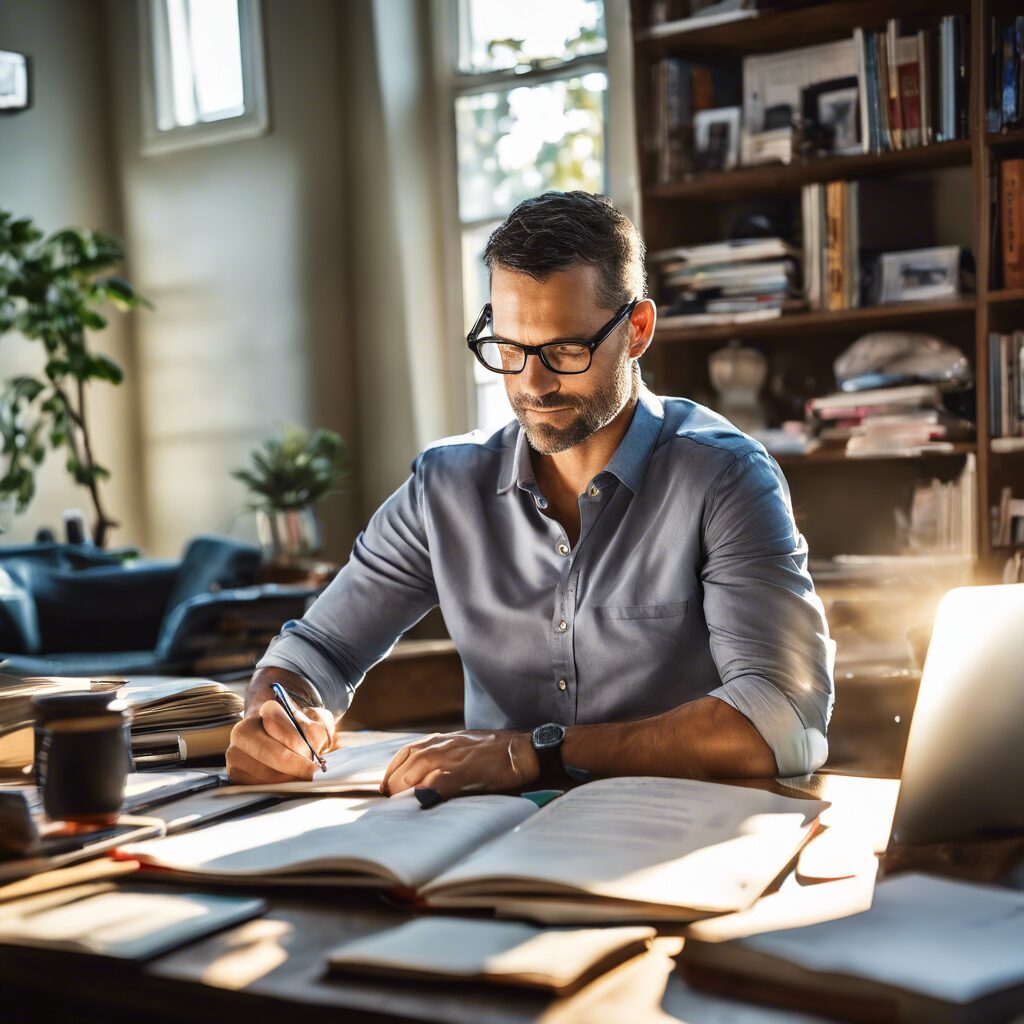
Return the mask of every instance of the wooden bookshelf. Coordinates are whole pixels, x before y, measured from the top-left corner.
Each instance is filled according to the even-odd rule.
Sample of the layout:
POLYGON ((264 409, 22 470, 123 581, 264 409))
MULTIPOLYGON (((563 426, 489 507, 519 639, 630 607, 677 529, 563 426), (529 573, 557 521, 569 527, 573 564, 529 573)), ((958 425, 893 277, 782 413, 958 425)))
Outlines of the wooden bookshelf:
MULTIPOLYGON (((682 23, 651 28, 645 21, 650 0, 633 0, 635 94, 641 173, 642 224, 651 251, 723 238, 714 232, 734 208, 749 208, 763 200, 768 205, 797 204, 802 186, 817 182, 921 176, 935 182, 969 168, 970 187, 962 195, 971 236, 935 240, 970 245, 976 261, 977 294, 959 300, 832 311, 811 311, 743 324, 695 325, 661 322, 648 362, 657 388, 664 393, 690 394, 705 378, 707 357, 717 345, 733 339, 748 341, 769 355, 807 351, 807 361, 826 367, 853 341, 868 330, 924 330, 963 346, 972 360, 977 388, 977 443, 956 443, 949 452, 887 459, 847 459, 844 452, 825 448, 806 456, 781 456, 780 465, 799 471, 793 497, 798 508, 820 474, 823 488, 841 487, 849 464, 869 461, 879 467, 879 487, 907 488, 920 462, 948 480, 957 460, 974 453, 977 463, 978 579, 996 579, 1007 551, 991 545, 989 507, 1007 475, 1006 463, 1018 455, 991 453, 988 432, 988 332, 1015 321, 1017 304, 1024 306, 1024 290, 990 289, 991 192, 996 162, 1024 147, 1024 130, 985 133, 985 84, 989 19, 998 0, 829 0, 760 12, 755 17, 689 29, 682 23), (697 175, 667 184, 648 180, 643 144, 652 64, 668 56, 736 68, 747 54, 786 50, 848 38, 856 27, 882 28, 889 18, 919 15, 967 15, 970 23, 969 138, 888 153, 844 155, 787 164, 765 164, 697 175)), ((866 486, 862 473, 848 478, 853 489, 866 486)))
POLYGON ((936 449, 910 454, 901 452, 889 453, 881 453, 859 456, 847 456, 844 448, 823 447, 804 455, 778 455, 776 460, 783 469, 821 464, 886 462, 913 459, 913 460, 939 458, 960 458, 969 453, 976 452, 976 445, 972 442, 956 442, 950 444, 948 449, 936 449))
POLYGON ((677 182, 653 186, 647 192, 647 198, 677 201, 701 201, 709 199, 730 199, 753 195, 771 195, 798 192, 803 185, 839 179, 874 177, 943 167, 970 166, 972 147, 970 140, 955 140, 949 142, 884 153, 835 156, 786 164, 763 164, 697 176, 677 182))
POLYGON ((775 318, 740 324, 721 324, 698 326, 677 326, 667 323, 656 328, 659 342, 675 343, 725 341, 738 336, 746 338, 812 337, 824 334, 844 333, 910 325, 926 319, 973 316, 977 304, 973 297, 943 302, 911 303, 866 307, 835 311, 811 311, 786 314, 775 318))

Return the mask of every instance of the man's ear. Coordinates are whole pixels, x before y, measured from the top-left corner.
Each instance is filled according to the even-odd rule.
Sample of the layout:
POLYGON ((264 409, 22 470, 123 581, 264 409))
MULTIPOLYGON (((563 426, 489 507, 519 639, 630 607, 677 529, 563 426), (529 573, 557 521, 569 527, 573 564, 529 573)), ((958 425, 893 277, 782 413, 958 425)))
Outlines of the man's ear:
POLYGON ((653 300, 646 298, 639 301, 634 308, 630 317, 630 336, 628 352, 628 358, 639 359, 646 351, 652 342, 656 323, 657 313, 656 305, 653 300))

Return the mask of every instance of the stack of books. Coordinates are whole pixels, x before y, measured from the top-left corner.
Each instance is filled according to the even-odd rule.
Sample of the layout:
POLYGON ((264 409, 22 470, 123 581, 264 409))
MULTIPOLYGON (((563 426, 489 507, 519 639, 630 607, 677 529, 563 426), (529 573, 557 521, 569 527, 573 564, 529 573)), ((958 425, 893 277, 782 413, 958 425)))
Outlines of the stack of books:
POLYGON ((854 34, 860 102, 861 135, 864 152, 879 153, 968 137, 968 17, 961 15, 937 17, 890 19, 885 30, 857 29, 854 34))
POLYGON ((990 22, 988 73, 986 105, 986 127, 989 132, 997 132, 1010 128, 1019 128, 1024 122, 1024 62, 1021 57, 1024 46, 1024 14, 1010 17, 994 17, 990 22))
POLYGON ((784 311, 802 308, 804 304, 798 278, 798 250, 780 238, 753 238, 664 250, 651 255, 658 267, 660 283, 660 306, 664 313, 659 322, 664 326, 687 326, 703 324, 743 322, 777 317, 784 311))
POLYGON ((989 333, 989 429, 993 451, 1024 449, 1024 378, 1021 371, 1024 366, 1024 329, 1007 334, 989 333))
POLYGON ((935 384, 916 384, 826 395, 808 402, 808 416, 820 441, 834 444, 844 443, 849 457, 870 457, 880 455, 915 455, 938 444, 941 450, 955 440, 967 440, 973 436, 973 424, 949 412, 943 404, 943 388, 935 384))

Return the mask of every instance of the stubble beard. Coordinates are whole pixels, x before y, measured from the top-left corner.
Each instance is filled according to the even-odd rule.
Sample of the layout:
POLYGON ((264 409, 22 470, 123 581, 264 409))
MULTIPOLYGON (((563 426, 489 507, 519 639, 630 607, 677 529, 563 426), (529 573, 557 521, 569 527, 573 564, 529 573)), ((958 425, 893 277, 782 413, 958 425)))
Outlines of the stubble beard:
POLYGON ((612 421, 622 409, 628 400, 638 389, 637 376, 631 369, 632 364, 623 351, 622 357, 617 361, 611 377, 588 396, 567 401, 566 395, 554 394, 547 403, 526 402, 521 394, 510 395, 510 403, 531 447, 540 454, 551 455, 563 452, 583 442, 612 421), (567 406, 575 412, 569 423, 561 426, 546 422, 528 419, 528 411, 540 408, 562 408, 567 406))

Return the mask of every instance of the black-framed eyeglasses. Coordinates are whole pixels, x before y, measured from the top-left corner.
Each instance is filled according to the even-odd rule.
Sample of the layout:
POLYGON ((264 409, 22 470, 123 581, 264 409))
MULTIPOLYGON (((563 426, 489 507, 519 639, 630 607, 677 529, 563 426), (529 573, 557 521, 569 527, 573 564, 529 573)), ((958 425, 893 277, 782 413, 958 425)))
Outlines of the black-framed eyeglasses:
POLYGON ((485 304, 473 328, 467 336, 467 345, 482 365, 493 372, 505 374, 519 374, 525 369, 527 357, 532 354, 538 356, 544 365, 556 374, 578 374, 586 372, 590 367, 595 349, 631 314, 640 299, 634 299, 618 310, 612 318, 590 339, 562 339, 535 346, 524 345, 498 338, 493 333, 493 317, 491 303, 485 304))

